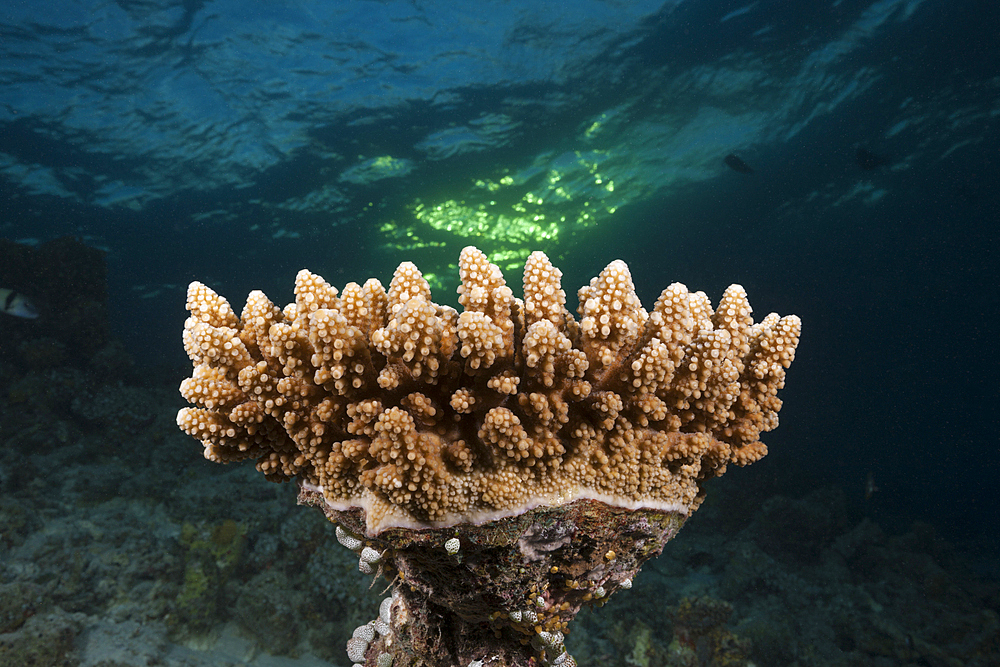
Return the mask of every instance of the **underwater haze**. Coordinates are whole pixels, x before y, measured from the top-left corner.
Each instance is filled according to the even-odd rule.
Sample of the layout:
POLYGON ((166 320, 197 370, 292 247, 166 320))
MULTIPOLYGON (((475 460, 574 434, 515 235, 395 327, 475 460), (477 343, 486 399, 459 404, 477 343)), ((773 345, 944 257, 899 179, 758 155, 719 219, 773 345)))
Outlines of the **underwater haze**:
POLYGON ((1000 467, 997 336, 1000 319, 1000 3, 984 0, 690 0, 458 1, 8 0, 0 11, 0 241, 0 350, 0 667, 22 664, 121 667, 136 665, 348 666, 343 643, 379 604, 318 513, 294 507, 294 489, 260 480, 250 465, 221 468, 204 462, 199 443, 176 430, 177 384, 191 372, 181 339, 187 285, 200 280, 240 309, 248 292, 259 288, 280 306, 291 301, 296 272, 306 267, 339 288, 376 276, 387 286, 399 262, 415 262, 440 303, 457 305, 459 251, 474 244, 501 268, 518 297, 522 265, 533 250, 543 250, 560 270, 573 312, 577 290, 616 258, 626 261, 646 308, 675 280, 717 301, 731 282, 745 286, 758 321, 772 311, 802 317, 802 339, 788 377, 779 429, 765 435, 769 456, 710 485, 706 504, 626 592, 584 619, 569 648, 580 665, 1000 665, 1000 467), (710 599, 716 636, 733 637, 727 658, 693 641, 694 663, 676 657, 692 633, 680 626, 685 601, 710 599))

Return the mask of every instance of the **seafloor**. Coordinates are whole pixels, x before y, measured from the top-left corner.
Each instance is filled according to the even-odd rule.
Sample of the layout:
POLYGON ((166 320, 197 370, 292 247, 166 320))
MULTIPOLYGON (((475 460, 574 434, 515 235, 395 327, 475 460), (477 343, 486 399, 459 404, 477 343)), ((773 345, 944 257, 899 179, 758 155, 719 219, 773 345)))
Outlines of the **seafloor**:
MULTIPOLYGON (((110 335, 103 317, 103 264, 82 245, 63 240, 22 259, 40 263, 66 296, 65 304, 50 300, 49 322, 5 320, 5 337, 0 349, 0 667, 277 666, 349 665, 344 646, 353 629, 374 616, 386 585, 358 572, 356 555, 339 545, 321 512, 295 505, 296 488, 267 482, 249 465, 223 467, 203 460, 200 444, 177 430, 175 414, 185 404, 176 389, 185 369, 154 372, 136 362, 110 335)), ((583 613, 566 644, 583 667, 706 665, 954 666, 1000 664, 1000 589, 996 573, 974 560, 975 545, 949 543, 929 523, 879 525, 865 508, 877 506, 879 495, 861 503, 833 485, 786 496, 763 491, 768 459, 748 470, 735 470, 710 485, 707 501, 658 559, 648 562, 630 590, 619 593, 603 608, 583 613)))
MULTIPOLYGON (((142 380, 124 352, 111 342, 83 368, 39 358, 0 366, 0 485, 0 665, 128 666, 347 665, 344 646, 353 628, 374 615, 384 585, 357 572, 356 556, 339 545, 321 512, 295 506, 295 488, 266 482, 251 466, 220 467, 200 459, 200 445, 178 431, 173 416, 182 404, 173 379, 142 380)), ((646 566, 632 589, 579 619, 568 644, 581 665, 882 665, 1000 665, 1000 588, 929 524, 916 523, 900 534, 891 534, 871 520, 851 515, 844 494, 835 487, 820 488, 801 498, 778 496, 759 500, 726 484, 736 472, 711 488, 708 501, 658 559, 646 566)))

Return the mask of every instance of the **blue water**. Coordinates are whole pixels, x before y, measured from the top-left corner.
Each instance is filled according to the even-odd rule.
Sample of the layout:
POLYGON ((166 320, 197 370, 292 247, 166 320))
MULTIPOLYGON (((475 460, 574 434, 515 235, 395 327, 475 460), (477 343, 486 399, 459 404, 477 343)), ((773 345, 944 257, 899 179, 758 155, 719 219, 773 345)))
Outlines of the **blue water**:
POLYGON ((0 237, 34 245, 69 234, 106 253, 111 331, 143 363, 184 378, 186 362, 180 340, 187 282, 201 279, 239 306, 249 289, 262 289, 278 303, 290 300, 294 274, 305 266, 339 286, 376 275, 387 285, 394 266, 407 259, 437 277, 435 297, 453 304, 457 253, 470 242, 517 265, 524 249, 543 248, 562 270, 569 294, 615 258, 627 260, 646 307, 669 282, 680 281, 717 299, 730 282, 744 285, 757 314, 794 312, 804 320, 802 341, 787 380, 780 428, 765 438, 771 454, 752 468, 731 473, 760 494, 798 496, 828 483, 842 489, 853 517, 869 516, 891 532, 925 520, 951 539, 995 546, 998 535, 998 253, 1000 141, 1000 4, 983 0, 685 1, 282 2, 281 1, 8 2, 0 12, 0 237), (422 213, 440 206, 461 209, 456 222, 441 224, 422 213), (738 173, 723 162, 735 153, 754 173, 738 173), (866 479, 879 488, 866 498, 866 479))

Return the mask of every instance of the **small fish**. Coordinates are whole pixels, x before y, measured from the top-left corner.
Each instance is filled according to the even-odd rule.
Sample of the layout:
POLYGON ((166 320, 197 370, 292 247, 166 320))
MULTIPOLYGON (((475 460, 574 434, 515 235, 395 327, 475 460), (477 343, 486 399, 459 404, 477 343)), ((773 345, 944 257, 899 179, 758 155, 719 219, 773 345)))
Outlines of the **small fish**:
POLYGON ((880 488, 875 484, 873 472, 869 471, 867 474, 865 485, 865 491, 864 495, 866 500, 870 500, 873 496, 880 488))
POLYGON ((734 154, 729 154, 724 158, 724 162, 730 169, 743 174, 753 174, 755 171, 740 158, 734 154))
POLYGON ((12 316, 28 319, 34 319, 39 316, 39 312, 33 302, 27 297, 20 293, 10 289, 0 288, 0 311, 12 316))
POLYGON ((863 148, 859 147, 856 151, 856 162, 861 169, 868 171, 874 170, 889 164, 889 159, 885 156, 876 154, 863 148))

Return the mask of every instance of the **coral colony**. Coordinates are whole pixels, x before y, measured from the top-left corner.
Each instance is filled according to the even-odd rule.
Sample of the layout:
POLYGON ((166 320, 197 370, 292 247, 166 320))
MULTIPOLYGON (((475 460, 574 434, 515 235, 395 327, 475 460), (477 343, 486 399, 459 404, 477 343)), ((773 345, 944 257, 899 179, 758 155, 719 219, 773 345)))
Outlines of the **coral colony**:
POLYGON ((346 649, 352 662, 369 667, 575 665, 563 646, 569 624, 584 604, 601 605, 614 591, 630 588, 640 565, 660 552, 704 498, 704 480, 723 474, 730 463, 746 466, 767 454, 758 434, 776 427, 785 370, 792 362, 802 326, 798 317, 772 314, 755 324, 744 289, 730 285, 715 310, 706 296, 675 283, 664 290, 649 313, 640 305, 627 265, 615 260, 579 292, 578 320, 567 309, 560 273, 542 252, 532 253, 524 267, 523 300, 514 297, 499 269, 474 247, 466 247, 459 258, 461 312, 432 302, 429 286, 413 263, 400 264, 387 291, 378 280, 347 284, 342 293, 308 270, 297 274, 294 303, 280 309, 259 292, 251 293, 239 318, 224 298, 198 282, 189 287, 184 342, 195 369, 180 391, 195 407, 179 411, 178 426, 204 444, 207 459, 225 463, 252 458, 268 480, 298 480, 301 503, 320 507, 335 525, 339 542, 358 554, 361 572, 384 575, 393 585, 374 619, 356 630, 346 649))

